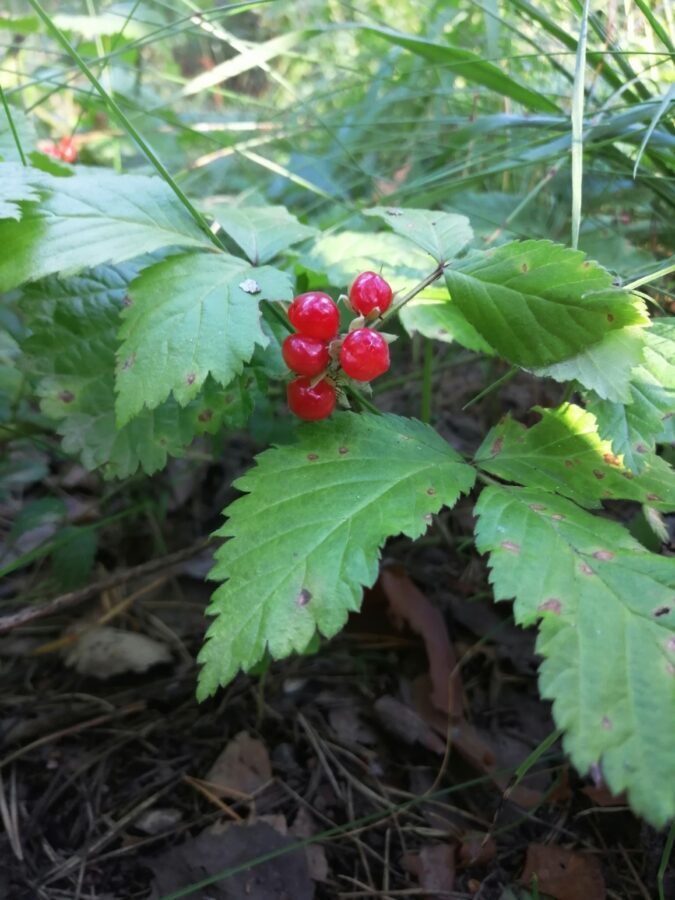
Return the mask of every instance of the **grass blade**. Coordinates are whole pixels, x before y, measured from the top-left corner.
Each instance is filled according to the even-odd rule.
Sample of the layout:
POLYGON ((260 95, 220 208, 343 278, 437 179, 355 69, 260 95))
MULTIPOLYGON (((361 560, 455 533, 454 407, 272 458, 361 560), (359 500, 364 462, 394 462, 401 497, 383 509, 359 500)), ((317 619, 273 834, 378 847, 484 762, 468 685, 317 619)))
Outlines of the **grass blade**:
POLYGON ((576 249, 578 245, 581 217, 583 169, 583 131, 586 49, 590 0, 585 0, 584 5, 577 49, 573 95, 571 124, 572 128, 572 143, 571 147, 572 165, 572 219, 571 242, 572 247, 576 249))
POLYGON ((12 117, 10 108, 1 85, 0 86, 0 98, 6 114, 9 126, 23 166, 27 165, 26 157, 25 157, 18 133, 12 117))
POLYGON ((655 113, 642 141, 636 159, 633 170, 633 179, 636 178, 639 165, 642 155, 654 130, 671 102, 675 102, 675 84, 671 84, 655 113))
POLYGON ((222 249, 220 242, 210 228, 204 217, 200 214, 177 184, 161 161, 149 146, 116 102, 104 88, 101 83, 42 6, 38 0, 28 0, 31 6, 58 42, 93 86, 112 114, 135 142, 158 173, 169 186, 194 219, 200 228, 218 248, 222 249))

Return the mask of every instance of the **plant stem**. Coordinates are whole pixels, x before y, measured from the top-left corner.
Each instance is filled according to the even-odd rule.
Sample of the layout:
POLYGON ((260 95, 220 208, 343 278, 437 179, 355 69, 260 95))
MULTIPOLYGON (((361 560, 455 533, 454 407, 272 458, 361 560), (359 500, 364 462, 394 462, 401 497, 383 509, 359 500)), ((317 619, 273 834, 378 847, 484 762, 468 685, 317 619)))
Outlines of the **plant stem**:
POLYGON ((429 338, 425 338, 423 348, 423 373, 422 394, 420 418, 423 423, 429 424, 431 420, 432 396, 433 358, 433 346, 432 342, 429 338))
POLYGON ((403 296, 400 301, 390 308, 372 328, 381 327, 386 321, 399 312, 401 308, 423 290, 434 282, 442 275, 445 267, 441 263, 440 265, 428 276, 411 289, 408 293, 403 296))
POLYGON ((380 410, 357 389, 350 385, 343 385, 347 394, 364 408, 376 415, 381 416, 382 414, 380 410))
POLYGON ((21 144, 11 113, 8 103, 1 85, 0 86, 0 99, 4 108, 12 135, 23 166, 27 166, 27 162, 21 144))
POLYGON ((465 410, 494 390, 514 377, 519 370, 518 366, 513 366, 502 376, 500 378, 493 382, 467 402, 461 409, 465 410))

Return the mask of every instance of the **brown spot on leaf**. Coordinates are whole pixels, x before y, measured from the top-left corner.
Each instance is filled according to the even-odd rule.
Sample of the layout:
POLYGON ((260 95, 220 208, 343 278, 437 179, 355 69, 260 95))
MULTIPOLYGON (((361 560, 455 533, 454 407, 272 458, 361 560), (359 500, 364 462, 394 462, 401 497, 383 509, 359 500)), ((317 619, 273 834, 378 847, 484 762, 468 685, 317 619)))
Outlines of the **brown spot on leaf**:
POLYGON ((530 508, 534 511, 544 511, 546 508, 543 504, 535 503, 531 504, 530 503, 530 508))
POLYGON ((207 422, 211 420, 213 416, 213 410, 209 409, 206 409, 200 412, 198 416, 198 420, 202 422, 207 422))
POLYGON ((63 390, 59 395, 59 399, 64 403, 68 404, 72 402, 75 398, 75 396, 72 392, 68 390, 63 390))
POLYGON ((667 615, 671 612, 671 607, 667 605, 662 605, 664 606, 657 607, 652 613, 653 616, 658 618, 667 615))
POLYGON ((338 451, 340 455, 344 455, 348 453, 349 451, 347 447, 345 446, 341 446, 338 451))
POLYGON ((653 493, 648 493, 647 495, 647 499, 654 502, 663 502, 663 498, 658 495, 659 494, 653 493))
POLYGON ((315 461, 319 459, 319 458, 318 454, 314 453, 308 453, 306 458, 310 461, 315 461))
POLYGON ((196 380, 196 373, 188 373, 186 377, 186 383, 189 385, 193 385, 196 380))
POLYGON ((604 473, 599 470, 595 469, 594 468, 593 473, 593 474, 596 479, 601 480, 605 477, 604 473))
POLYGON ((594 574, 593 570, 587 563, 583 562, 580 564, 580 568, 581 572, 587 575, 592 575, 594 574))
POLYGON ((448 330, 444 328, 439 328, 438 330, 438 334, 443 336, 448 334, 448 330))
POLYGON ((296 600, 297 606, 304 607, 308 605, 312 598, 312 595, 310 591, 304 588, 299 592, 296 600))
POLYGON ((506 550, 513 553, 518 554, 520 553, 520 545, 516 543, 509 541, 504 541, 501 543, 501 547, 506 550))
POLYGON ((614 321, 614 317, 613 314, 609 313, 607 315, 607 321, 611 323, 612 322, 614 321))
POLYGON ((620 466, 621 464, 619 458, 614 454, 610 452, 606 452, 608 453, 603 454, 603 459, 608 465, 615 466, 620 466))
POLYGON ((604 716, 602 720, 602 728, 605 730, 612 730, 613 728, 613 724, 611 720, 606 716, 604 716))
POLYGON ((490 450, 492 457, 496 456, 502 449, 504 441, 504 436, 498 436, 494 442, 490 450))
POLYGON ((562 607, 561 601, 558 598, 552 597, 543 602, 538 606, 538 610, 543 611, 550 611, 557 615, 559 615, 561 611, 562 607))
POLYGON ((129 307, 132 305, 132 301, 129 295, 125 295, 122 300, 122 305, 125 307, 129 307))
POLYGON ((645 444, 641 443, 638 443, 635 448, 637 452, 641 454, 645 454, 648 452, 648 448, 645 444))
POLYGON ((633 473, 628 470, 622 472, 622 475, 629 480, 632 480, 634 476, 633 473))
POLYGON ((591 261, 587 260, 583 262, 582 267, 582 268, 587 269, 590 267, 590 262, 591 261))
POLYGON ((122 366, 123 370, 127 370, 132 367, 135 361, 136 355, 134 351, 124 362, 122 366))
POLYGON ((565 519, 565 516, 561 514, 552 514, 552 519, 556 521, 561 521, 565 519))
POLYGON ((593 554, 594 558, 602 561, 606 561, 610 560, 614 558, 614 554, 610 551, 606 550, 600 550, 593 554))
POLYGON ((573 462, 569 459, 565 459, 564 462, 564 466, 567 468, 572 468, 573 466, 573 462))
POLYGON ((521 266, 521 272, 525 273, 528 272, 529 268, 528 264, 525 261, 521 266))
POLYGON ((433 487, 429 487, 426 491, 427 495, 432 496, 434 496, 436 493, 436 489, 433 487))

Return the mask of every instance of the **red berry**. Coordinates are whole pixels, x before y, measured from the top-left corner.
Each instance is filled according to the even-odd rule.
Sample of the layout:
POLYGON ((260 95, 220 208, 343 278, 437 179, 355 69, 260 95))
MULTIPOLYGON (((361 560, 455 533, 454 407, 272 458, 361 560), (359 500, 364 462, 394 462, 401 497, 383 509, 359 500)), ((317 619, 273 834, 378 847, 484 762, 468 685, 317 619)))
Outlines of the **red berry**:
POLYGON ((393 295, 392 289, 386 280, 376 273, 367 270, 356 277, 350 289, 349 295, 350 303, 355 312, 365 316, 377 307, 382 315, 391 304, 393 295))
POLYGON ((301 334, 294 334, 288 336, 284 341, 282 347, 282 353, 285 363, 291 371, 304 376, 316 376, 327 367, 330 360, 328 345, 316 338, 301 334))
POLYGON ((46 154, 56 158, 60 158, 60 152, 58 146, 54 143, 49 141, 42 144, 42 152, 46 154))
POLYGON ((339 326, 339 313, 336 305, 329 295, 319 292, 307 292, 296 297, 291 304, 288 312, 289 320, 296 330, 305 335, 325 341, 330 341, 336 336, 339 326))
POLYGON ((68 137, 63 137, 59 142, 56 149, 58 155, 65 163, 74 163, 77 158, 77 149, 72 139, 68 137))
POLYGON ((346 375, 358 381, 368 382, 387 371, 390 365, 389 350, 387 342, 378 332, 367 328, 362 328, 354 330, 347 335, 341 347, 339 357, 341 366, 346 375))
POLYGON ((334 387, 324 379, 312 387, 312 379, 305 377, 300 377, 289 383, 287 387, 287 399, 290 410, 298 417, 305 420, 319 420, 330 416, 336 404, 336 392, 334 387))

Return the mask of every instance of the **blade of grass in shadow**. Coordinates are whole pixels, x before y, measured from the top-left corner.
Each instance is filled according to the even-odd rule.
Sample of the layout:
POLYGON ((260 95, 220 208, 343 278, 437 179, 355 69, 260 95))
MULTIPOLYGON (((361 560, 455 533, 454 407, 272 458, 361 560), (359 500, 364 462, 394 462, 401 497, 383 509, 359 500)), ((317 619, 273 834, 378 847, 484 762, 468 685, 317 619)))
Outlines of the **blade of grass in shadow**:
POLYGON ((572 132, 571 157, 572 163, 572 174, 571 245, 575 250, 578 245, 581 217, 583 168, 583 129, 586 53, 588 22, 590 0, 584 0, 584 5, 577 48, 571 120, 572 132))
POLYGON ((208 238, 218 249, 222 249, 222 244, 211 230, 206 220, 198 211, 172 177, 161 161, 152 150, 116 102, 104 88, 88 66, 41 5, 38 0, 29 0, 30 4, 57 41, 91 83, 110 111, 124 129, 135 142, 158 173, 168 185, 208 238))
POLYGON ((636 4, 647 20, 655 33, 670 53, 675 55, 675 46, 671 40, 667 32, 658 20, 650 8, 650 4, 651 0, 635 0, 636 4))
POLYGON ((644 151, 655 129, 671 102, 675 102, 675 84, 671 84, 655 113, 653 118, 645 134, 637 155, 633 171, 633 178, 636 178, 640 161, 644 151))
POLYGON ((432 62, 444 64, 468 80, 482 85, 531 109, 542 112, 558 112, 559 108, 554 102, 538 92, 526 87, 508 76, 497 67, 473 52, 445 44, 436 43, 428 39, 402 33, 389 28, 359 23, 347 23, 341 28, 358 28, 379 36, 384 39, 432 62))

